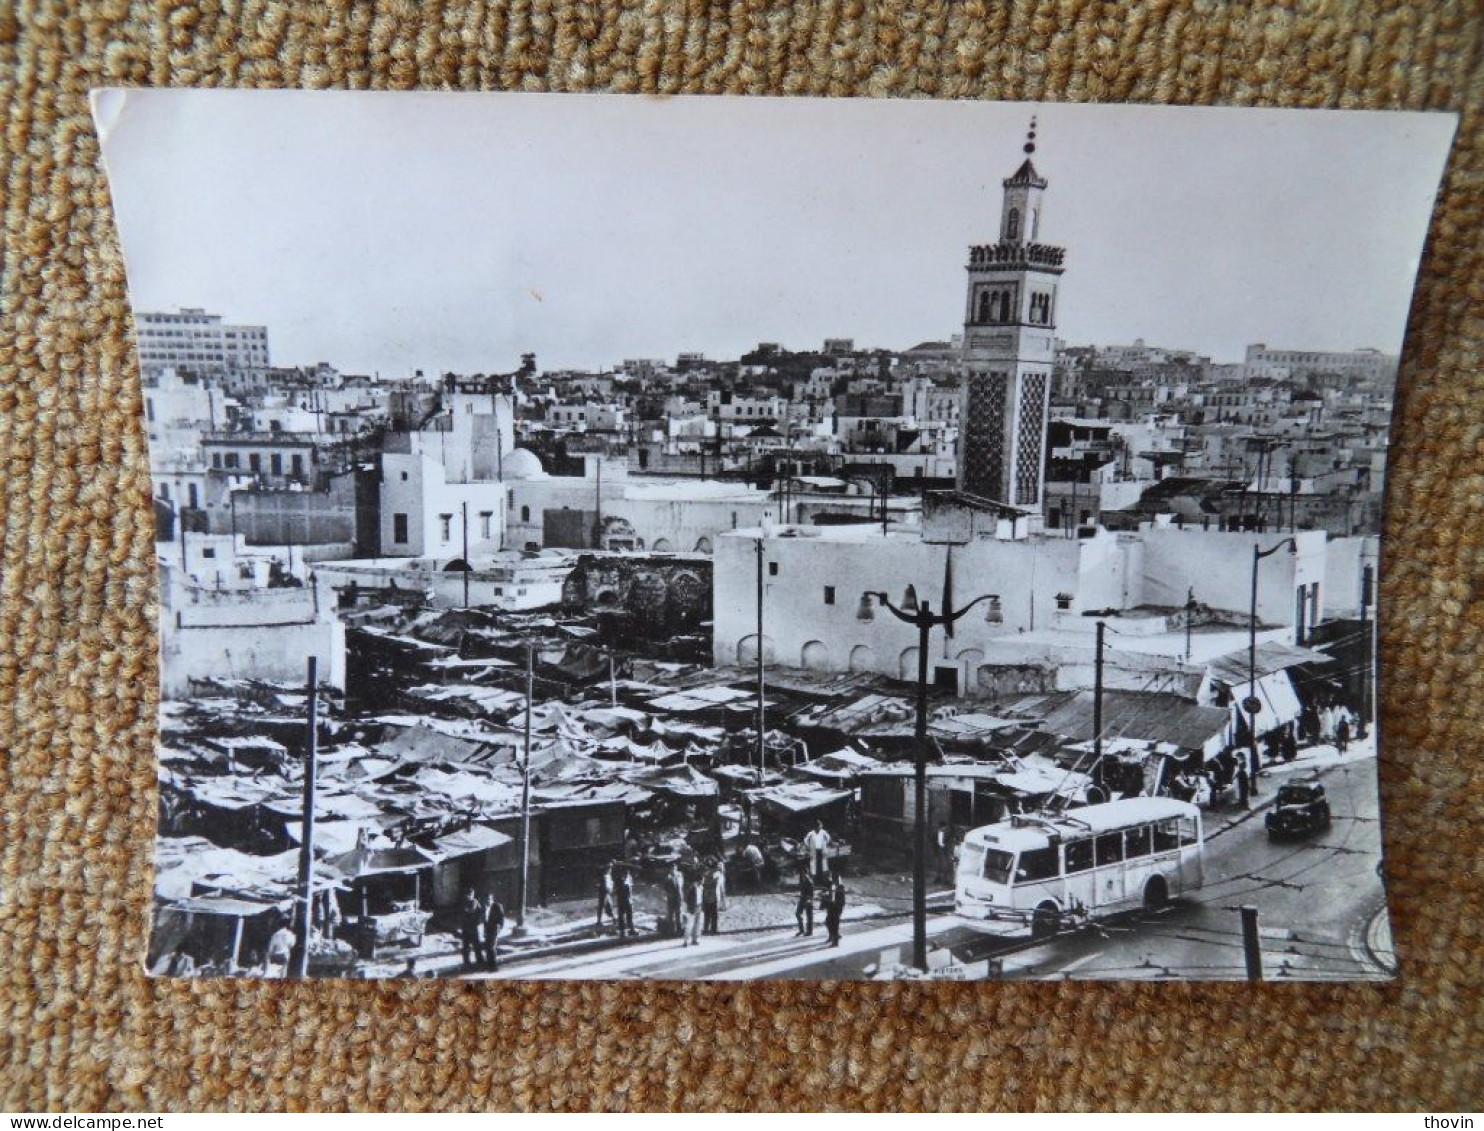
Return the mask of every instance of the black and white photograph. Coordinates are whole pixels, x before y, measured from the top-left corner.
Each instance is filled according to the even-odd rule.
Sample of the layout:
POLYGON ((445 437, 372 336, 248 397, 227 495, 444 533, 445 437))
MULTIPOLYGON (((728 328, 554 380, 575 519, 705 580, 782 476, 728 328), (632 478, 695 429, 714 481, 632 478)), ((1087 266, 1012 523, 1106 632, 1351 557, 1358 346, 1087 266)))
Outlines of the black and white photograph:
POLYGON ((813 98, 105 89, 92 96, 133 306, 158 560, 158 822, 147 970, 161 976, 276 978, 1381 981, 1398 974, 1385 896, 1376 633, 1389 436, 1412 290, 1457 118, 1448 114, 813 98))

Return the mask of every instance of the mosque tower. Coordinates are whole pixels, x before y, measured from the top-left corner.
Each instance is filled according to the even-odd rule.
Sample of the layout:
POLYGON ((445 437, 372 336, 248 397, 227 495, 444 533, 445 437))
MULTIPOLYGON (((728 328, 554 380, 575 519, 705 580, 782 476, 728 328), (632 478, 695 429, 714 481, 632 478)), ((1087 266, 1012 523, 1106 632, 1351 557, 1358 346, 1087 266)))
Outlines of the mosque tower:
POLYGON ((1024 147, 1025 161, 1004 183, 998 241, 970 248, 963 343, 958 486, 961 491, 1040 512, 1044 483, 1046 425, 1055 351, 1056 303, 1065 249, 1041 242, 1044 194, 1048 183, 1033 166, 1037 122, 1033 117, 1024 147))

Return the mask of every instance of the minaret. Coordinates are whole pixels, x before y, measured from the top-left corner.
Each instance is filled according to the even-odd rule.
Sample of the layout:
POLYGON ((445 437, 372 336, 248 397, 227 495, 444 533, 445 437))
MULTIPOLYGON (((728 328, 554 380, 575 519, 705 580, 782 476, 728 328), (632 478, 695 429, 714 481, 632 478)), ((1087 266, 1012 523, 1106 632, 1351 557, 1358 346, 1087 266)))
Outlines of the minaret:
POLYGON ((1026 159, 1004 183, 998 242, 970 248, 963 346, 963 367, 958 486, 966 492, 1040 512, 1043 491, 1047 413, 1053 366, 1057 287, 1063 269, 1064 249, 1041 242, 1044 194, 1048 183, 1033 166, 1037 122, 1033 117, 1024 147, 1026 159))

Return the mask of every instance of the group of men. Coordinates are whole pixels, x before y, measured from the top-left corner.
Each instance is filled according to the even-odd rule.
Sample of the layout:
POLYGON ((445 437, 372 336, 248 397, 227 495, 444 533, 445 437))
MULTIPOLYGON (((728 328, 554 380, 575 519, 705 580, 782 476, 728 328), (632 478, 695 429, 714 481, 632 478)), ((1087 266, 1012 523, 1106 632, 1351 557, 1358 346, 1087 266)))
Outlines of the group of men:
POLYGON ((710 858, 699 868, 684 868, 678 863, 673 866, 664 883, 666 902, 665 934, 682 938, 682 946, 699 946, 699 934, 716 935, 720 934, 720 912, 725 910, 727 889, 724 863, 720 859, 710 858))
POLYGON ((600 876, 596 928, 601 931, 605 915, 616 924, 619 938, 636 934, 633 915, 633 878, 631 870, 627 864, 620 861, 611 861, 600 876))
POLYGON ((846 903, 846 890, 838 871, 832 870, 821 876, 818 885, 808 864, 800 867, 797 891, 798 895, 795 912, 798 927, 795 938, 813 935, 815 902, 817 894, 820 909, 824 913, 828 945, 834 947, 839 946, 841 922, 846 903))
POLYGON ((462 959, 465 970, 480 967, 487 970, 498 970, 498 939, 505 922, 505 912, 503 906, 492 894, 481 897, 472 888, 466 888, 460 910, 460 935, 462 947, 462 959))

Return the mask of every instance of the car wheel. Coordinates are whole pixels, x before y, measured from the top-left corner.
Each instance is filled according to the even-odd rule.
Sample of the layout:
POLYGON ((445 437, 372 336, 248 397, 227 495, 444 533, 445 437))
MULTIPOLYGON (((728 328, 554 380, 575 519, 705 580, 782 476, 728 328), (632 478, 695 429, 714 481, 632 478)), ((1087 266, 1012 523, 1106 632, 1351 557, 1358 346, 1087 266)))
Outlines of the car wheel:
POLYGON ((1032 921, 1032 938, 1047 938, 1056 934, 1060 926, 1060 911, 1054 903, 1046 902, 1041 905, 1035 910, 1032 921))
POLYGON ((1152 910, 1159 909, 1167 904, 1169 897, 1168 887, 1164 878, 1160 876, 1155 876, 1150 878, 1145 887, 1143 901, 1145 908, 1152 910))

